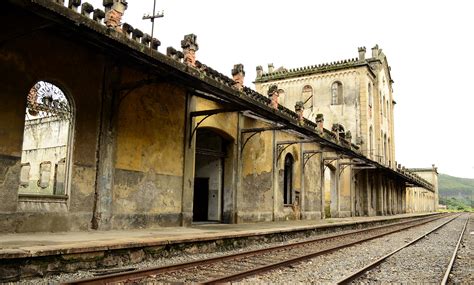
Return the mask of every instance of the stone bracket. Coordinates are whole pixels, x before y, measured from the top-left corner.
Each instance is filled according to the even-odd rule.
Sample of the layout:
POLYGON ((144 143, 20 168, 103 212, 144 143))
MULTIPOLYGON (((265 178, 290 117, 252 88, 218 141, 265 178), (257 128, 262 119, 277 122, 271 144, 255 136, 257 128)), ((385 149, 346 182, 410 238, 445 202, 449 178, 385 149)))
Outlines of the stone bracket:
POLYGON ((276 130, 284 130, 289 128, 285 126, 274 126, 274 127, 254 128, 242 129, 241 132, 241 137, 243 137, 243 134, 250 133, 251 135, 247 137, 242 145, 240 152, 242 153, 246 145, 251 138, 257 134, 265 131, 276 130))
POLYGON ((303 169, 304 169, 307 163, 311 158, 317 154, 321 154, 325 152, 326 151, 322 151, 318 150, 319 151, 313 150, 303 151, 303 169))
POLYGON ((191 134, 190 133, 189 143, 189 147, 191 147, 192 142, 194 135, 196 132, 198 127, 208 118, 212 116, 217 114, 241 111, 241 109, 236 109, 233 108, 229 109, 216 109, 210 110, 196 111, 190 112, 190 124, 192 127, 192 122, 193 118, 198 117, 205 116, 192 128, 190 128, 191 134))
POLYGON ((281 141, 277 143, 277 153, 278 151, 277 162, 281 156, 281 155, 285 149, 292 145, 302 143, 314 143, 319 141, 317 140, 307 140, 302 139, 304 140, 286 141, 281 141))

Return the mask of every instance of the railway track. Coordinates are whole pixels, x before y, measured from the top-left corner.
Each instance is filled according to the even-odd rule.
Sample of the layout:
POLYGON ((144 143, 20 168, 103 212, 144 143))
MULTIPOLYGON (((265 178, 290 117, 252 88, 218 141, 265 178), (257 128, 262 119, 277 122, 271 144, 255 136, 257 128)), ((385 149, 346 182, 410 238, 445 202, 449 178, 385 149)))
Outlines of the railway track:
POLYGON ((250 276, 260 274, 281 267, 288 266, 321 255, 327 254, 331 252, 390 234, 425 224, 445 217, 445 215, 440 215, 435 217, 421 218, 403 222, 341 233, 290 244, 272 247, 202 260, 179 264, 118 273, 64 283, 62 284, 133 284, 145 282, 161 282, 165 283, 186 282, 191 282, 207 284, 235 281, 250 276))
MULTIPOLYGON (((457 215, 438 226, 420 235, 416 238, 410 242, 398 248, 378 259, 366 266, 353 272, 337 281, 336 284, 348 284, 354 281, 358 284, 357 279, 384 262, 390 257, 394 255, 404 249, 412 245, 421 241, 428 236, 436 232, 445 226, 461 216, 462 215, 457 215)), ((469 216, 465 222, 462 229, 457 242, 450 260, 448 265, 445 271, 443 278, 440 282, 443 285, 447 284, 448 277, 451 271, 464 233, 466 229, 467 225, 469 221, 469 216)))

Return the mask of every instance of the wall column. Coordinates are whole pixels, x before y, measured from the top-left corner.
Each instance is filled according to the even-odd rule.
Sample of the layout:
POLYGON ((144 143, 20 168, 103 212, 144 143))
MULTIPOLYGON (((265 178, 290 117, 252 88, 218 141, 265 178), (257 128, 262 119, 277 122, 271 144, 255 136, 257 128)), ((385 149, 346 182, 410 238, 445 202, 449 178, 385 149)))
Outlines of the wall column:
POLYGON ((116 90, 120 83, 120 70, 112 64, 112 61, 105 64, 103 72, 100 123, 99 136, 97 144, 97 157, 96 184, 94 206, 91 224, 92 229, 107 230, 111 229, 113 189, 115 169, 116 133, 116 126, 118 114, 119 102, 119 94, 116 90))
POLYGON ((195 159, 195 151, 196 135, 191 140, 191 133, 195 123, 194 118, 191 117, 190 113, 196 109, 196 98, 192 95, 188 93, 186 97, 185 131, 184 152, 183 186, 182 193, 182 208, 181 212, 182 216, 181 222, 182 226, 190 226, 193 220, 193 207, 194 185, 195 159))

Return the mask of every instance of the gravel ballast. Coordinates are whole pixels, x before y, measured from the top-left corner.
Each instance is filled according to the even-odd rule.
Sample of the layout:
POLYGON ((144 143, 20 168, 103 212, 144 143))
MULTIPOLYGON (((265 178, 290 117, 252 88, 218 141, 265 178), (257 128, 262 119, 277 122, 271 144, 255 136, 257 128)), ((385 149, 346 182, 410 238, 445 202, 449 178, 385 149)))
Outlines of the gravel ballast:
POLYGON ((443 278, 455 248, 461 232, 468 215, 462 215, 462 216, 433 233, 428 235, 423 239, 416 243, 402 250, 390 257, 384 262, 356 280, 355 283, 374 283, 384 282, 419 283, 440 283, 443 278))
MULTIPOLYGON (((292 284, 297 283, 334 283, 357 269, 361 268, 401 246, 413 240, 423 233, 446 221, 448 217, 422 226, 396 233, 351 247, 340 250, 331 254, 314 258, 307 262, 303 262, 283 269, 272 271, 262 275, 249 278, 242 280, 241 283, 259 283, 263 282, 292 284)), ((404 274, 403 270, 393 266, 387 270, 392 272, 395 276, 404 274)), ((420 257, 427 255, 431 256, 433 252, 422 252, 417 253, 420 257)), ((392 282, 400 282, 400 278, 395 277, 392 281, 382 279, 383 281, 392 282)), ((366 280, 360 282, 369 282, 374 280, 366 280)))

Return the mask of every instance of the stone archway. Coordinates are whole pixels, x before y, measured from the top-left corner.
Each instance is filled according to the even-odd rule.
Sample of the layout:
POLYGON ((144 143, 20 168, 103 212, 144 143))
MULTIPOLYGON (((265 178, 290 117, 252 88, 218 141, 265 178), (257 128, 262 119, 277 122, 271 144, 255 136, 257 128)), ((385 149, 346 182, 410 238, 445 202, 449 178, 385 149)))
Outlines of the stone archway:
POLYGON ((228 191, 224 191, 224 186, 227 184, 225 180, 227 176, 226 171, 232 170, 226 168, 226 161, 230 159, 227 149, 230 141, 212 128, 199 128, 196 133, 195 173, 194 183, 193 206, 193 222, 221 222, 224 218, 224 202, 228 191))
POLYGON ((338 201, 337 168, 331 164, 327 163, 324 166, 324 198, 323 196, 324 202, 324 210, 326 218, 337 217, 338 215, 338 205, 339 201, 338 201))

